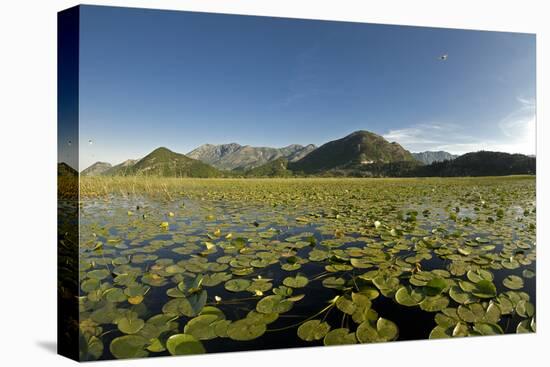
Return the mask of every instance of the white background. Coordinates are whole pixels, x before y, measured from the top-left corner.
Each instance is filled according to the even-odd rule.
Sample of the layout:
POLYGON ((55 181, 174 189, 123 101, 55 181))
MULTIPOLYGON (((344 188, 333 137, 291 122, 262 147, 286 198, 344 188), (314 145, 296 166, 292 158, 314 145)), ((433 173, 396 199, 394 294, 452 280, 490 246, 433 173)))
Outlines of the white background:
MULTIPOLYGON (((56 322, 56 29, 56 12, 78 3, 73 1, 39 1, 5 0, 0 3, 0 230, 0 366, 51 365, 62 366, 74 363, 55 354, 56 322)), ((407 0, 399 1, 244 0, 116 1, 91 1, 96 4, 174 9, 383 23, 513 31, 537 33, 537 136, 538 142, 537 199, 538 203, 537 334, 433 341, 388 343, 375 345, 218 354, 194 357, 155 358, 122 362, 101 362, 105 366, 172 366, 180 364, 208 366, 241 366, 252 365, 273 366, 354 364, 363 365, 444 366, 485 365, 502 366, 547 364, 548 351, 550 347, 548 281, 549 200, 548 171, 542 168, 548 163, 548 148, 541 143, 549 140, 548 127, 544 126, 545 116, 544 104, 548 105, 549 25, 548 18, 544 19, 544 1, 440 1, 407 0)))

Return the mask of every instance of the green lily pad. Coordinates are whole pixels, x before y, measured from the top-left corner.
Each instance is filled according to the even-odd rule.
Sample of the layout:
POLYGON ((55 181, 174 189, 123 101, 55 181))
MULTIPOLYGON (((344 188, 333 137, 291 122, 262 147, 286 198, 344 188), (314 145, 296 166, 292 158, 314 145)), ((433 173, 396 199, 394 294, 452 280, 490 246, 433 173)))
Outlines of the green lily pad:
POLYGON ((135 358, 140 358, 147 357, 149 354, 145 349, 146 344, 149 343, 147 339, 141 336, 137 335, 126 335, 113 339, 110 345, 110 351, 114 357, 118 359, 135 358))
POLYGON ((523 279, 517 276, 513 275, 508 275, 503 281, 503 285, 508 288, 513 290, 517 290, 523 288, 524 284, 524 283, 523 279))
POLYGON ((343 287, 345 283, 345 279, 336 277, 328 277, 324 279, 323 279, 322 283, 324 287, 329 288, 339 289, 343 287))
POLYGON ((357 340, 361 343, 369 343, 384 342, 393 340, 397 338, 398 334, 398 329, 396 324, 389 320, 383 318, 379 318, 374 326, 368 321, 361 323, 358 327, 356 333, 357 340))
POLYGON ((433 278, 425 285, 427 295, 430 296, 434 296, 440 294, 447 287, 447 283, 444 279, 440 278, 433 278))
POLYGON ((353 300, 350 299, 345 296, 339 296, 335 303, 336 307, 341 311, 346 314, 351 315, 356 311, 357 307, 353 300))
POLYGON ((449 305, 449 301, 448 297, 442 295, 438 295, 436 296, 429 296, 425 298, 421 303, 420 301, 420 308, 425 311, 430 312, 435 312, 440 311, 444 309, 449 305))
POLYGON ((523 317, 531 317, 533 316, 535 312, 535 308, 533 304, 532 303, 525 300, 519 300, 516 306, 516 310, 517 314, 523 317))
POLYGON ((144 327, 145 323, 143 320, 138 318, 134 316, 135 317, 124 317, 120 319, 117 320, 117 326, 120 331, 126 334, 135 334, 141 330, 144 327))
POLYGON ((277 295, 271 295, 263 298, 258 302, 256 306, 256 310, 260 313, 266 314, 277 313, 284 313, 290 310, 293 306, 293 302, 286 299, 281 296, 277 295))
POLYGON ((475 288, 472 292, 473 295, 480 298, 492 298, 496 296, 497 292, 496 287, 492 281, 488 280, 481 280, 476 283, 475 284, 475 288))
POLYGON ((469 335, 470 334, 470 330, 467 324, 462 322, 460 322, 456 324, 452 331, 452 336, 455 337, 465 337, 469 335))
POLYGON ((493 274, 490 272, 486 270, 482 269, 478 269, 476 270, 471 270, 467 272, 467 277, 471 282, 476 283, 482 280, 494 281, 493 280, 493 274))
POLYGON ((516 332, 517 333, 531 333, 536 331, 533 328, 534 322, 533 324, 532 320, 526 319, 527 320, 523 320, 517 325, 516 332))
POLYGON ((188 321, 184 328, 184 334, 191 335, 199 340, 208 340, 216 338, 217 336, 212 324, 221 319, 215 314, 202 314, 188 321))
POLYGON ((311 341, 323 339, 330 329, 330 325, 328 323, 317 320, 309 320, 301 325, 297 330, 297 335, 303 340, 307 341, 311 341))
POLYGON ((295 276, 297 277, 288 277, 283 280, 283 284, 288 287, 295 288, 301 288, 306 286, 309 282, 309 281, 306 276, 300 275, 295 276))
POLYGON ((464 321, 470 323, 479 322, 483 319, 485 315, 485 311, 482 305, 478 303, 474 303, 466 306, 464 305, 460 305, 457 310, 459 317, 464 321))
POLYGON ((97 290, 100 286, 100 281, 97 279, 88 279, 84 281, 83 281, 81 285, 82 292, 83 291, 87 293, 90 292, 97 290))
POLYGON ((165 351, 166 349, 163 343, 157 338, 152 338, 150 341, 149 345, 145 348, 149 351, 155 353, 159 353, 165 351))
POLYGON ((335 345, 339 345, 356 344, 357 340, 355 334, 346 328, 337 328, 339 329, 334 329, 328 332, 325 336, 323 341, 324 345, 328 346, 335 345))
POLYGON ((110 302, 114 302, 114 303, 118 302, 122 302, 127 300, 127 297, 122 289, 118 288, 109 288, 104 294, 106 299, 110 302))
POLYGON ((492 323, 475 323, 473 327, 473 330, 477 332, 481 335, 497 335, 502 334, 504 333, 502 329, 498 324, 492 323))
POLYGON ((429 339, 437 339, 450 338, 453 336, 452 333, 452 328, 444 327, 438 325, 432 329, 429 335, 429 339))
POLYGON ((411 307, 416 306, 422 302, 426 296, 424 291, 420 289, 409 287, 411 286, 403 286, 399 288, 395 294, 395 298, 396 302, 404 306, 411 307))
POLYGON ((202 354, 206 352, 201 342, 191 335, 185 334, 176 334, 169 337, 166 342, 166 347, 171 355, 183 355, 202 354))
POLYGON ((225 289, 232 292, 239 292, 247 290, 247 288, 251 285, 251 281, 246 279, 231 279, 225 283, 225 289))
POLYGON ((460 304, 468 304, 472 303, 477 302, 478 298, 473 296, 472 294, 468 292, 464 292, 459 286, 452 286, 449 290, 449 296, 456 302, 460 304))
POLYGON ((246 341, 255 339, 261 336, 265 333, 266 329, 266 324, 259 322, 253 319, 246 318, 231 323, 227 328, 227 333, 228 337, 234 340, 241 341, 246 341))
POLYGON ((104 269, 97 269, 99 270, 94 270, 90 271, 87 273, 87 277, 91 279, 102 280, 106 278, 110 275, 110 272, 108 270, 104 269))

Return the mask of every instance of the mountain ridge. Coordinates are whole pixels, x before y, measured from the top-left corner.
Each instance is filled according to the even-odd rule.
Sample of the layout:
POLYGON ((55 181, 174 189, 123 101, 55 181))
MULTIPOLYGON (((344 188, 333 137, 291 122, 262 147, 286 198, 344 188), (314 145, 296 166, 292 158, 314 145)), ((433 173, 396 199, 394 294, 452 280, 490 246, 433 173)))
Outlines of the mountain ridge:
POLYGON ((297 171, 301 171, 305 173, 312 173, 327 170, 357 166, 367 165, 375 163, 386 163, 398 161, 414 161, 415 159, 409 152, 396 142, 389 142, 380 135, 364 130, 358 130, 342 138, 330 141, 322 145, 298 161, 289 163, 289 169, 297 171))
POLYGON ((204 144, 185 154, 191 158, 196 159, 222 170, 236 170, 245 171, 262 165, 280 158, 285 158, 292 162, 302 158, 317 147, 311 143, 305 146, 297 144, 292 144, 281 148, 265 147, 258 147, 247 145, 241 145, 237 143, 230 143, 228 144, 204 144))
POLYGON ((157 148, 139 160, 128 160, 113 166, 106 162, 96 162, 82 171, 81 175, 116 176, 202 177, 283 177, 320 176, 391 177, 462 176, 525 174, 536 174, 536 158, 518 154, 482 151, 468 153, 457 157, 443 151, 429 151, 417 153, 411 153, 396 142, 390 142, 381 136, 365 130, 359 130, 339 139, 330 141, 317 148, 313 145, 304 146, 295 144, 281 148, 255 147, 233 143, 217 145, 211 144, 204 144, 191 151, 188 155, 202 154, 203 159, 211 153, 210 158, 215 159, 230 157, 238 152, 237 158, 229 161, 236 167, 231 170, 220 170, 212 165, 184 154, 174 152, 164 147, 157 148), (424 164, 420 159, 432 160, 430 164, 424 164), (243 154, 249 158, 243 160, 243 154))
POLYGON ((450 160, 459 157, 459 155, 455 155, 445 151, 425 151, 421 152, 412 152, 413 157, 419 161, 425 164, 430 164, 434 162, 438 162, 446 160, 450 160))

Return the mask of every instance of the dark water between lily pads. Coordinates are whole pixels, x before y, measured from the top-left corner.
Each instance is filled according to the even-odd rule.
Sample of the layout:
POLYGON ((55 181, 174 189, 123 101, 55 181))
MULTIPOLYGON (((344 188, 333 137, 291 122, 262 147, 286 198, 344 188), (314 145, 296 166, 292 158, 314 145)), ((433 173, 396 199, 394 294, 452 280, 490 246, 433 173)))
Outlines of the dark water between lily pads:
POLYGON ((327 345, 530 332, 535 331, 535 231, 534 180, 479 179, 459 184, 423 181, 414 186, 410 181, 385 187, 356 183, 308 187, 317 199, 310 199, 307 194, 259 184, 240 196, 216 187, 215 194, 206 197, 185 192, 166 199, 144 196, 123 197, 119 195, 83 201, 81 208, 80 285, 81 358, 86 359, 108 359, 204 352, 222 352, 327 345), (191 335, 182 343, 178 334, 191 335))

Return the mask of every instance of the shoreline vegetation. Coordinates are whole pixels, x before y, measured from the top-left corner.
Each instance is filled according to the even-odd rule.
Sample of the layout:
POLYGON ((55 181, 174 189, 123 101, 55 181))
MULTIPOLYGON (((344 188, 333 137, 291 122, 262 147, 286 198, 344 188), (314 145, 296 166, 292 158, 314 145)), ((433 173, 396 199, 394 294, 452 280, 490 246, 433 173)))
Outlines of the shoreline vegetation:
MULTIPOLYGON (((164 177, 122 176, 98 176, 80 177, 79 194, 81 198, 107 197, 111 195, 130 196, 146 195, 154 197, 164 197, 167 201, 183 195, 195 197, 225 195, 230 199, 231 194, 246 193, 253 189, 261 190, 262 186, 268 189, 277 187, 284 183, 288 191, 304 192, 315 187, 329 186, 333 189, 339 190, 360 189, 366 187, 378 187, 382 190, 388 189, 386 185, 424 184, 435 188, 441 185, 448 186, 477 183, 481 185, 524 180, 528 181, 537 179, 535 175, 510 175, 508 176, 453 177, 395 177, 373 178, 341 177, 315 177, 257 178, 186 178, 164 177)), ((75 189, 74 178, 59 177, 60 189, 75 189), (63 180, 68 180, 67 184, 63 185, 63 180)), ((257 193, 258 198, 263 195, 261 191, 257 193)))

